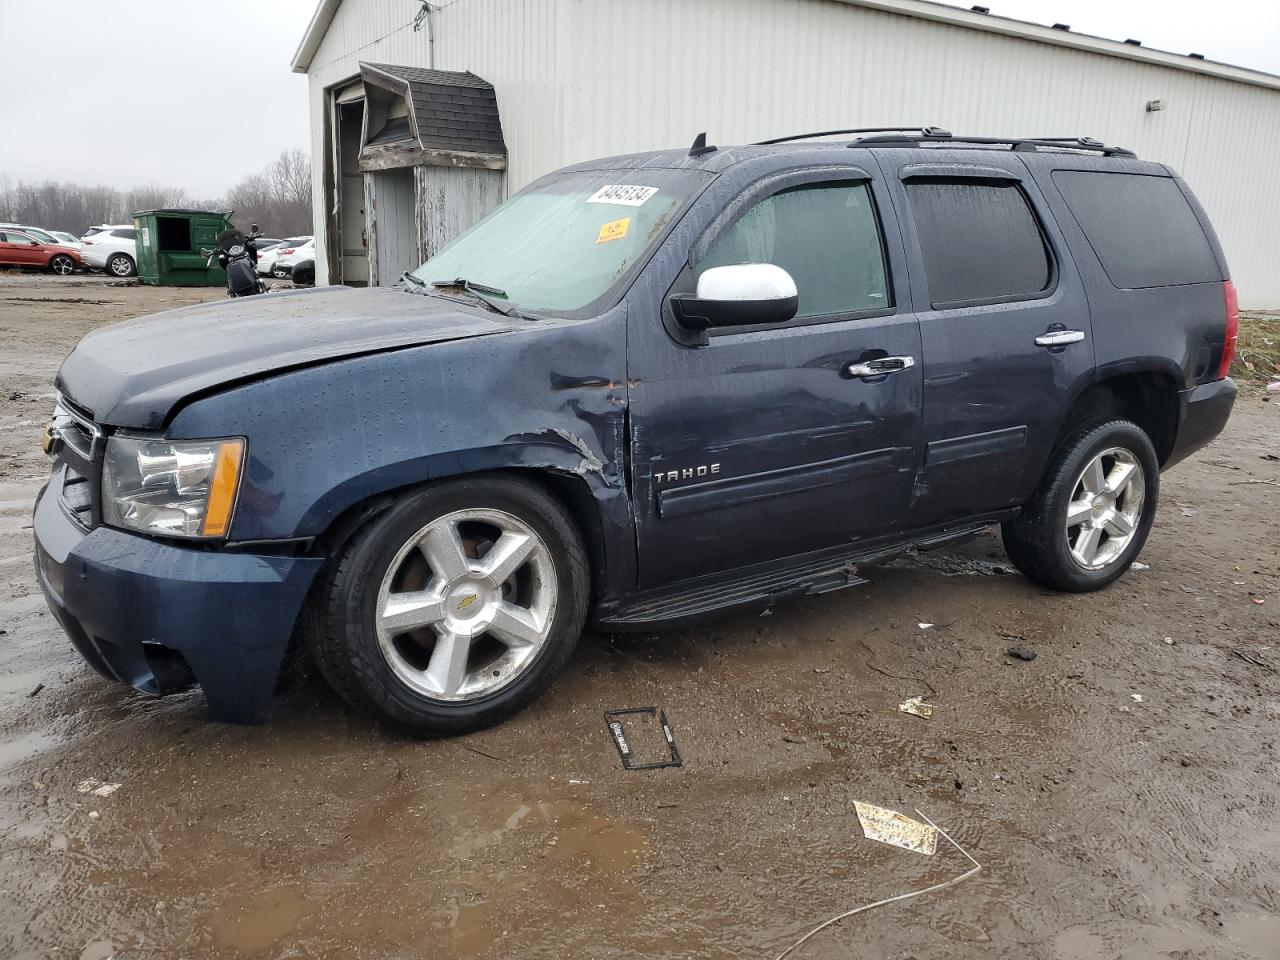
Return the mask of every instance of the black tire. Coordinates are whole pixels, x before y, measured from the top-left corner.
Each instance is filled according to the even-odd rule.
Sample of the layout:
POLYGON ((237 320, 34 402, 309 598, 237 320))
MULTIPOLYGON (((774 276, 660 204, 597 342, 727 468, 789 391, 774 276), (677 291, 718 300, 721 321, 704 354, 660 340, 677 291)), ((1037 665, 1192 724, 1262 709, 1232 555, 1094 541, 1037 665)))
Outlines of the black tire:
POLYGON ((61 275, 68 275, 74 272, 76 266, 73 258, 64 254, 57 254, 50 259, 48 266, 49 272, 61 275))
POLYGON ((582 631, 588 608, 589 578, 585 551, 573 520, 567 510, 541 488, 527 481, 506 477, 481 477, 440 482, 408 495, 366 523, 347 543, 306 611, 305 639, 317 667, 334 689, 356 709, 395 729, 423 737, 458 735, 491 726, 510 718, 545 691, 568 662, 582 631), (457 510, 496 509, 519 519, 543 540, 556 574, 555 606, 546 640, 515 679, 487 695, 457 703, 433 699, 410 687, 396 674, 380 647, 375 626, 379 592, 383 578, 409 539, 433 521, 457 510))
POLYGON ((1104 588, 1124 574, 1145 544, 1157 508, 1159 484, 1159 463, 1151 441, 1142 429, 1127 420, 1084 423, 1062 442, 1052 458, 1036 494, 1017 518, 1002 525, 1003 541, 1010 560, 1026 577, 1049 588, 1069 592, 1087 592, 1104 588), (1128 452, 1141 469, 1143 498, 1133 535, 1126 545, 1098 569, 1088 569, 1073 556, 1066 523, 1068 507, 1085 468, 1101 454, 1113 448, 1128 452))
POLYGON ((107 260, 104 266, 104 272, 120 278, 126 278, 136 275, 136 264, 132 257, 123 253, 114 253, 107 260))

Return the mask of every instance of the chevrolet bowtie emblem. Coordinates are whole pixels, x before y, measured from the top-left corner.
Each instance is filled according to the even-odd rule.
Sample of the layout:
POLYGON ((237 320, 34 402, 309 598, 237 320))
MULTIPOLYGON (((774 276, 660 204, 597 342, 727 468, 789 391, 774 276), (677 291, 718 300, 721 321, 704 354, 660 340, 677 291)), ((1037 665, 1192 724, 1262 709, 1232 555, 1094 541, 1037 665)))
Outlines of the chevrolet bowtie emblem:
POLYGON ((477 595, 471 594, 461 600, 457 605, 457 610, 462 610, 467 608, 473 604, 477 599, 477 595))

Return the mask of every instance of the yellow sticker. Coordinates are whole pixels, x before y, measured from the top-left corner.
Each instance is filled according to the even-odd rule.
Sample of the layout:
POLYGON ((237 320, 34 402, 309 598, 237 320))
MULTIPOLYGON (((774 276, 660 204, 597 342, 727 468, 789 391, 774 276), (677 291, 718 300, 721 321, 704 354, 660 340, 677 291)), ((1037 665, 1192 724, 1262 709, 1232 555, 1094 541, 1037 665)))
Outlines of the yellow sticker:
POLYGON ((624 238, 628 233, 631 217, 626 217, 603 224, 600 228, 596 243, 602 243, 624 238))

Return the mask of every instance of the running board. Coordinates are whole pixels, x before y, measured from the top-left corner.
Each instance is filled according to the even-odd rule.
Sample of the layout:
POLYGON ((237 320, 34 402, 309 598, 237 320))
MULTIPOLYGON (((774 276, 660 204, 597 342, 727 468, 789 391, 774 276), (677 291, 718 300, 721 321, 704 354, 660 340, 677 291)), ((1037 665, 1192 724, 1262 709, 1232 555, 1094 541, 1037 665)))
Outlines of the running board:
POLYGON ((889 545, 860 545, 856 548, 835 548, 741 569, 730 574, 705 577, 639 593, 611 605, 601 605, 593 622, 602 630, 629 631, 676 626, 730 610, 768 606, 789 598, 817 595, 869 582, 859 574, 859 567, 913 550, 928 550, 974 536, 1014 511, 1009 511, 950 529, 889 545))

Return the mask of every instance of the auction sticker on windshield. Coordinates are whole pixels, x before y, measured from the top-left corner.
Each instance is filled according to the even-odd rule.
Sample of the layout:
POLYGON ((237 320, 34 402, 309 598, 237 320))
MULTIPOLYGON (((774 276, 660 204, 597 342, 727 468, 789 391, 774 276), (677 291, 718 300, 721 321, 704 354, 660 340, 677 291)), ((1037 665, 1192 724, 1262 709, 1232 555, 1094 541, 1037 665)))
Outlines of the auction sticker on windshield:
POLYGON ((586 202, 591 203, 605 203, 639 207, 658 192, 658 187, 635 185, 605 185, 598 189, 586 202))
POLYGON ((612 221, 604 224, 600 227, 596 243, 602 243, 623 238, 627 235, 631 218, 626 217, 621 219, 612 221))

